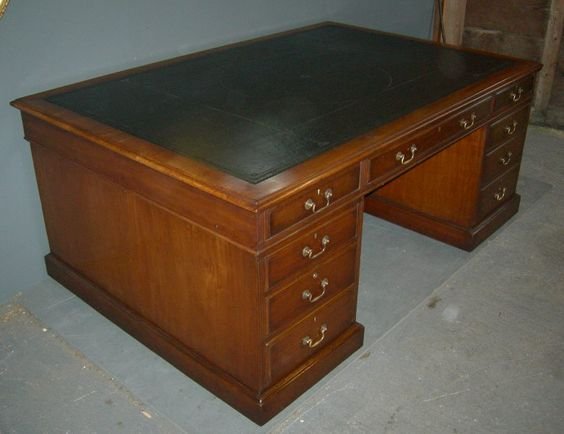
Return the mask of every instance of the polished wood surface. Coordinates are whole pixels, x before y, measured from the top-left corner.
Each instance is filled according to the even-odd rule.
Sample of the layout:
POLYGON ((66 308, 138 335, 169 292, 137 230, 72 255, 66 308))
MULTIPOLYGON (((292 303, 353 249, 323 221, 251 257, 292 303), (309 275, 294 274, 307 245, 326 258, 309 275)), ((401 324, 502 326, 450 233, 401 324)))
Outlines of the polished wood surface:
POLYGON ((280 290, 274 290, 272 294, 268 299, 268 319, 270 331, 277 331, 282 326, 313 310, 324 302, 357 282, 357 258, 358 244, 354 243, 348 246, 341 252, 334 255, 324 262, 314 267, 309 273, 301 274, 297 280, 280 290))
MULTIPOLYGON (((468 134, 400 177, 392 180, 366 197, 366 211, 370 213, 464 249, 471 250, 491 234, 518 210, 519 196, 515 193, 523 144, 528 121, 532 91, 532 76, 496 91, 488 114, 482 118, 471 109, 469 114, 476 114, 474 119, 481 128, 469 128, 468 134)), ((469 117, 465 111, 458 124, 462 126, 469 117)), ((475 107, 485 107, 486 100, 475 107)), ((425 150, 426 136, 422 136, 425 150)))
POLYGON ((525 137, 523 133, 493 149, 489 150, 485 157, 484 162, 482 181, 482 185, 487 185, 501 174, 505 170, 520 164, 525 137))
POLYGON ((356 307, 356 298, 353 290, 343 292, 337 297, 317 309, 305 318, 294 325, 284 334, 270 341, 267 345, 269 356, 270 375, 272 380, 276 381, 302 363, 333 340, 354 323, 356 307))
POLYGON ((490 148, 494 147, 516 136, 522 136, 525 132, 527 128, 529 115, 529 107, 526 106, 517 111, 514 111, 491 124, 488 134, 487 147, 490 148))
POLYGON ((245 251, 138 195, 81 166, 61 157, 43 146, 33 144, 32 147, 52 256, 65 259, 66 264, 86 279, 103 288, 106 293, 152 323, 158 324, 163 333, 181 342, 220 368, 228 369, 231 375, 243 383, 256 388, 261 384, 259 354, 248 350, 260 344, 262 335, 261 327, 263 311, 257 303, 259 283, 256 276, 259 265, 254 255, 245 251))
POLYGON ((390 182, 375 192, 371 197, 377 197, 384 198, 417 210, 423 214, 443 220, 447 220, 459 226, 472 226, 475 222, 475 209, 479 191, 479 174, 476 170, 482 160, 484 131, 480 128, 403 175, 390 182))
POLYGON ((288 200, 271 209, 268 214, 269 224, 267 227, 269 230, 267 237, 274 235, 295 224, 315 215, 320 212, 325 212, 332 209, 343 200, 346 200, 351 193, 358 192, 360 188, 360 166, 356 165, 352 169, 342 172, 320 184, 316 184, 315 186, 292 197, 288 200))
POLYGON ((271 286, 290 276, 292 272, 299 271, 304 268, 314 266, 337 249, 359 236, 358 221, 360 213, 358 203, 339 216, 331 218, 327 217, 323 220, 323 224, 314 227, 308 231, 301 231, 297 237, 295 236, 288 240, 284 247, 267 257, 266 261, 267 269, 267 282, 271 286), (306 256, 305 249, 312 249, 306 256))
MULTIPOLYGON (((463 55, 425 42, 344 26, 347 37, 364 39, 370 35, 394 42, 388 47, 410 45, 414 52, 447 54, 443 73, 432 75, 442 65, 428 65, 430 73, 421 80, 434 86, 417 90, 431 94, 413 97, 424 105, 411 106, 384 98, 378 104, 372 97, 373 111, 350 111, 366 125, 389 108, 399 115, 353 136, 304 160, 259 182, 249 182, 202 161, 174 151, 53 103, 58 95, 152 71, 201 60, 202 53, 23 98, 12 102, 22 113, 25 136, 31 145, 51 252, 46 258, 48 273, 159 354, 258 424, 263 424, 362 345, 364 328, 356 322, 356 312, 363 211, 369 212, 460 247, 472 249, 517 212, 520 197, 515 192, 535 72, 538 64, 472 52, 463 55), (492 69, 464 83, 449 83, 436 95, 432 94, 448 71, 457 70, 455 59, 471 59, 492 69)), ((327 132, 336 140, 344 134, 336 121, 327 132)), ((238 47, 256 43, 250 42, 216 50, 230 56, 238 47)), ((279 36, 259 39, 267 46, 279 36)), ((340 73, 352 73, 347 66, 340 73)), ((393 49, 388 60, 393 63, 393 49)))

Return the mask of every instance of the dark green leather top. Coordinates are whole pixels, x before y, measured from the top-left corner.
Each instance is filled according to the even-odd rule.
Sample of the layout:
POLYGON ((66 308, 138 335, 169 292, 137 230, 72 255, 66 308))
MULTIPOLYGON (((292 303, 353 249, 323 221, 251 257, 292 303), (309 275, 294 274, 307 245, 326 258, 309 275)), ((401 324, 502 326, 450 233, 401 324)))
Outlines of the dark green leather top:
POLYGON ((510 65, 511 61, 453 50, 402 38, 332 25, 328 25, 216 52, 49 97, 48 101, 188 157, 205 162, 250 183, 257 183, 336 146, 447 95, 510 65))

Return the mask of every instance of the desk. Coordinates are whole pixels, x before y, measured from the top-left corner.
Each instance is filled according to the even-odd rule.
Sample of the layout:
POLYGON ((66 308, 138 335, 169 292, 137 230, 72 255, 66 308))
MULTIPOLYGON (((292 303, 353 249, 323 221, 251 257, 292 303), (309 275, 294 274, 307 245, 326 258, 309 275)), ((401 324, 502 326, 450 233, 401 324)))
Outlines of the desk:
POLYGON ((11 103, 21 110, 25 135, 31 146, 51 252, 46 258, 48 273, 153 350, 258 424, 263 424, 362 345, 364 328, 356 322, 356 310, 362 218, 366 211, 457 246, 471 250, 517 211, 520 198, 515 192, 535 73, 540 69, 536 63, 443 47, 426 42, 337 24, 323 24, 162 62, 19 99, 11 103))

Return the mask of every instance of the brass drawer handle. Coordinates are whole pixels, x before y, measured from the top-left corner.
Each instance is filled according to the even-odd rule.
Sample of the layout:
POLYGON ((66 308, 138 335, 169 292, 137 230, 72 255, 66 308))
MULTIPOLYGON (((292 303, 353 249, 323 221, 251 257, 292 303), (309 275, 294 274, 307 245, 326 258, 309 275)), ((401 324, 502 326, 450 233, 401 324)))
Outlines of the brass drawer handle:
POLYGON ((461 127, 462 127, 466 130, 467 130, 473 127, 477 118, 476 114, 475 113, 471 113, 470 118, 470 120, 465 119, 461 119, 459 123, 461 127))
POLYGON ((322 324, 319 331, 320 332, 320 336, 315 342, 311 337, 307 336, 306 336, 302 338, 302 345, 310 348, 314 348, 320 344, 325 338, 328 328, 326 324, 322 324))
POLYGON ((313 249, 308 246, 306 246, 302 249, 302 253, 303 257, 311 259, 314 259, 318 257, 323 254, 326 250, 326 249, 330 242, 330 238, 328 235, 324 235, 321 241, 322 249, 318 252, 314 254, 313 249))
POLYGON ((499 201, 503 200, 507 191, 507 188, 505 187, 500 187, 496 193, 494 194, 494 198, 498 201, 499 201))
MULTIPOLYGON (((333 191, 331 188, 327 188, 323 193, 323 197, 324 197, 326 202, 324 206, 321 208, 317 208, 317 204, 313 199, 309 198, 305 201, 304 206, 305 209, 314 213, 318 212, 324 208, 328 207, 330 204, 331 200, 333 196, 333 191)), ((321 192, 319 188, 317 191, 317 195, 321 195, 321 192)))
POLYGON ((515 132, 518 125, 518 122, 515 120, 513 120, 512 124, 505 127, 504 130, 508 135, 513 135, 515 132))
POLYGON ((512 159, 512 155, 513 155, 511 151, 506 152, 506 156, 499 159, 499 163, 505 166, 509 165, 512 159))
POLYGON ((398 152, 396 155, 395 159, 401 163, 402 165, 406 165, 410 163, 414 158, 417 151, 418 150, 416 145, 412 144, 409 149, 411 156, 407 159, 406 160, 406 155, 402 152, 398 152))
MULTIPOLYGON (((305 300, 309 301, 309 303, 315 303, 325 295, 326 289, 329 284, 329 279, 325 278, 321 281, 320 285, 322 289, 321 293, 315 297, 313 297, 312 292, 309 290, 304 290, 302 294, 302 299, 305 300)), ((314 277, 317 277, 317 274, 314 274, 314 277)))
POLYGON ((510 95, 511 100, 514 102, 518 102, 521 98, 522 94, 524 93, 524 89, 523 88, 519 86, 516 90, 511 92, 510 95))

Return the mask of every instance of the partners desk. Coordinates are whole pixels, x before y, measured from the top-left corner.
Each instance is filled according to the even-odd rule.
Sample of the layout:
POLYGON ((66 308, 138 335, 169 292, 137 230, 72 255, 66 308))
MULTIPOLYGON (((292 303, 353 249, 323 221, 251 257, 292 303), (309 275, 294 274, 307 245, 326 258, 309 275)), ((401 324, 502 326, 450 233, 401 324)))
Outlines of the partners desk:
POLYGON ((31 146, 51 252, 46 258, 48 273, 164 358, 258 424, 266 422, 363 344, 363 326, 355 321, 363 211, 370 213, 470 251, 517 211, 520 197, 515 193, 535 74, 539 64, 446 47, 423 41, 329 23, 244 42, 134 69, 16 100, 12 104, 21 110, 25 135, 31 146))

